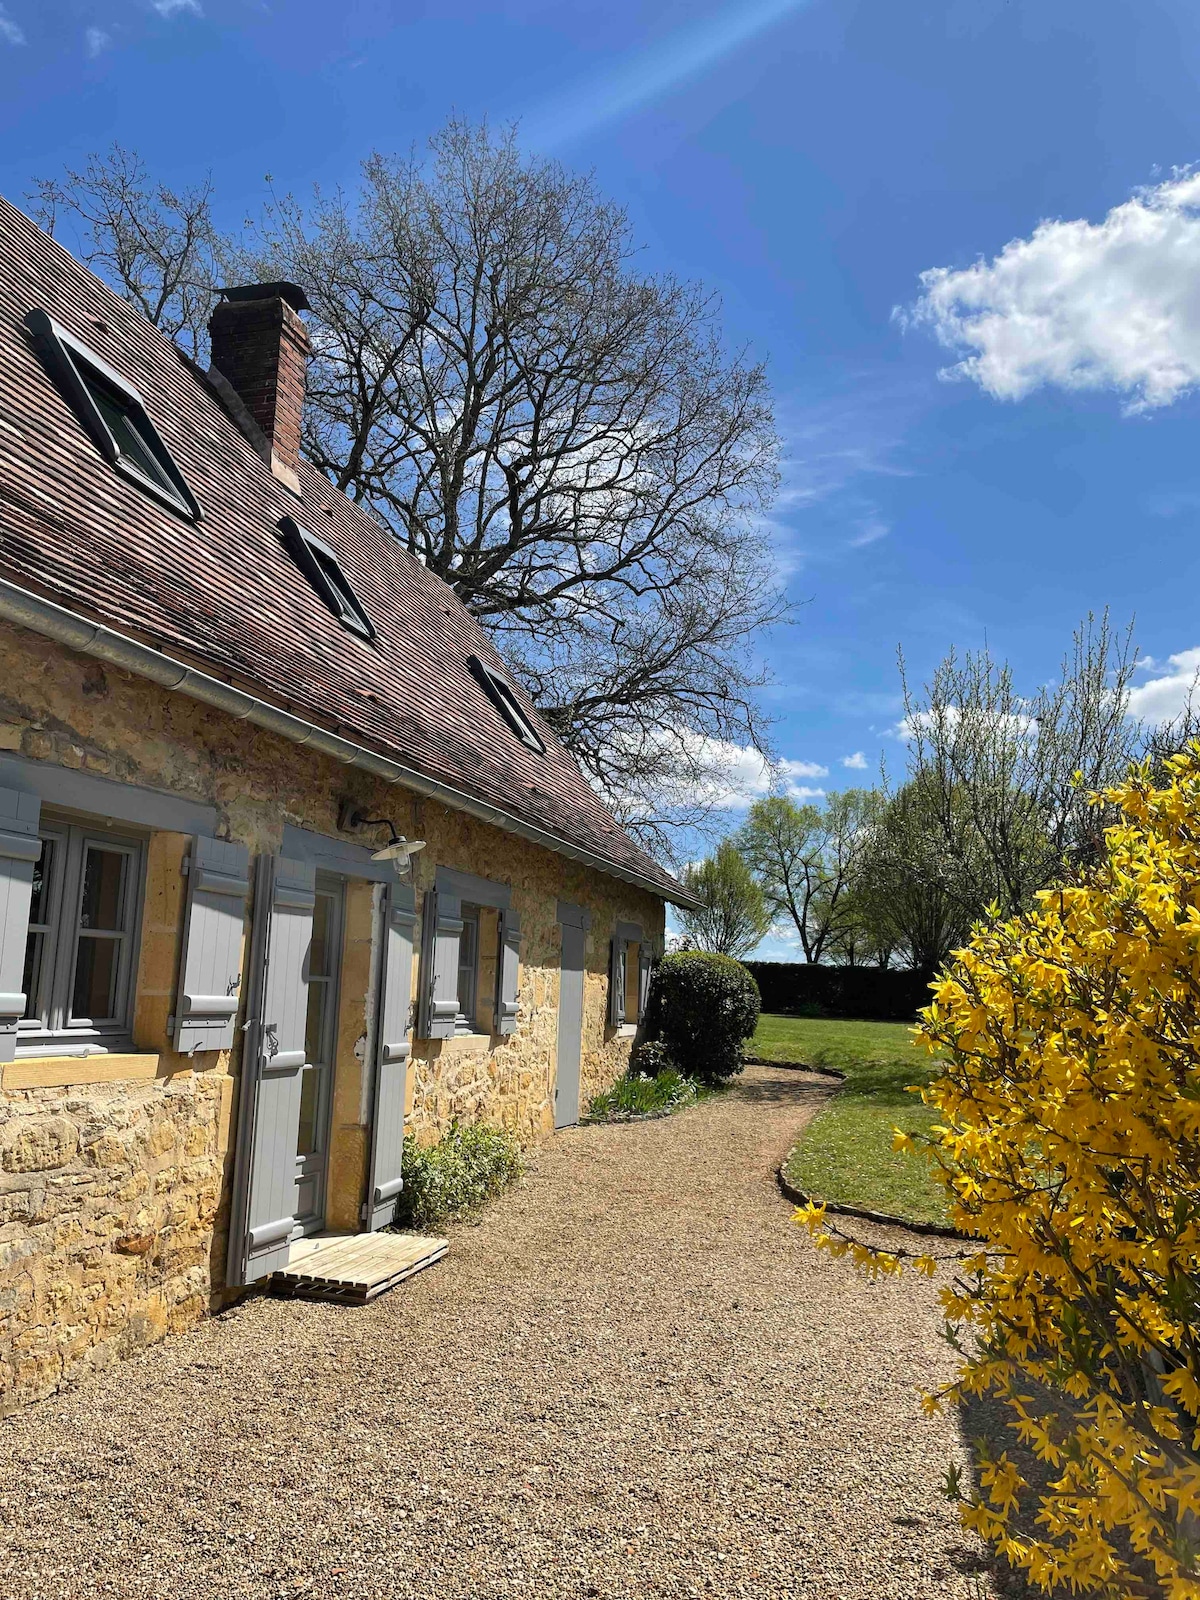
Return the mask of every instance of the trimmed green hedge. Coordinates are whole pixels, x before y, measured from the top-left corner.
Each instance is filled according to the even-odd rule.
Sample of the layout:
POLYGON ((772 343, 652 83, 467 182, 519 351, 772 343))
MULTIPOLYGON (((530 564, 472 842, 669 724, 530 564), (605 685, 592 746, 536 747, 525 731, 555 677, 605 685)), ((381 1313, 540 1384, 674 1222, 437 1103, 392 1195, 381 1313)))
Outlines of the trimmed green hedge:
POLYGON ((421 1147, 412 1135, 405 1136, 402 1156, 403 1188, 398 1202, 397 1226, 423 1231, 434 1230, 450 1220, 470 1216, 482 1208, 521 1173, 520 1149, 511 1135, 480 1123, 463 1129, 456 1121, 445 1135, 433 1145, 421 1147))
POLYGON ((706 1084, 721 1083, 742 1070, 745 1043, 754 1033, 761 1008, 758 988, 746 967, 731 957, 691 950, 665 956, 654 969, 644 1024, 647 1039, 660 1042, 679 1071, 706 1084))

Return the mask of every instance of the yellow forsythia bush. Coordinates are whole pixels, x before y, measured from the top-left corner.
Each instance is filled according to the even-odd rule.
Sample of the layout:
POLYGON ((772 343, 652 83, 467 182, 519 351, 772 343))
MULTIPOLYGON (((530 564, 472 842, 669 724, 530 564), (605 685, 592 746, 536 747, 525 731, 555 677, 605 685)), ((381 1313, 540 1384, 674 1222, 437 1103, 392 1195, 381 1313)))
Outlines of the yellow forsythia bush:
MULTIPOLYGON (((953 1384, 925 1400, 928 1408, 991 1393, 1004 1400, 1017 1436, 1045 1463, 1049 1482, 1035 1491, 1006 1453, 978 1458, 977 1488, 962 1500, 962 1518, 1042 1587, 1123 1596, 1148 1594, 1133 1568, 1153 1568, 1169 1600, 1200 1599, 1200 748, 1172 760, 1162 788, 1143 767, 1101 798, 1119 808, 1120 822, 1107 830, 1103 862, 1079 881, 1040 895, 1033 913, 981 926, 938 981, 916 1038, 948 1063, 922 1097, 942 1114, 925 1148, 947 1190, 956 1226, 984 1242, 966 1254, 942 1297, 960 1364, 953 1384)), ((873 1271, 899 1271, 906 1263, 831 1234, 815 1206, 799 1215, 829 1249, 854 1254, 873 1271)))

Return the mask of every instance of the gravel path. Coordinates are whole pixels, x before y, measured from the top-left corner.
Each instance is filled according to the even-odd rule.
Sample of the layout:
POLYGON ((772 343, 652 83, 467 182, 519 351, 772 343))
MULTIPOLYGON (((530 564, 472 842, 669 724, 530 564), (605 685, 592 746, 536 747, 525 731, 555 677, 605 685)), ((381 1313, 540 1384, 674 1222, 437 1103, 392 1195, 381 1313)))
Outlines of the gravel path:
POLYGON ((1001 1592, 936 1490, 949 1456, 963 1457, 953 1423, 921 1420, 913 1389, 946 1370, 932 1288, 918 1281, 872 1284, 813 1250, 775 1188, 771 1173, 828 1087, 798 1072, 754 1067, 721 1099, 667 1120, 563 1133, 479 1226, 455 1230, 448 1260, 363 1309, 258 1298, 0 1426, 0 1594, 9 1597, 410 1597, 787 1597, 828 1600, 983 1599, 1001 1592))

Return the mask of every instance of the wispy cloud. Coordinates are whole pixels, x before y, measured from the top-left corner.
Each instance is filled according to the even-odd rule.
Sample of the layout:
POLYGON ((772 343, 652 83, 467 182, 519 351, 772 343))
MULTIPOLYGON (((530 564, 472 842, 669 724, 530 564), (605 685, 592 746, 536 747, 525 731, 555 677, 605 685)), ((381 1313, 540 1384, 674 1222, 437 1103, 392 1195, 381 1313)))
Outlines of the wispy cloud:
POLYGON ((4 6, 0 4, 0 39, 12 46, 20 46, 25 45, 27 41, 23 30, 8 14, 4 6))
POLYGON ((735 0, 714 15, 672 33, 647 49, 628 57, 607 74, 579 83, 522 119, 522 138, 535 148, 549 149, 579 138, 608 123, 621 120, 716 66, 720 61, 785 19, 810 7, 814 0, 759 0, 755 3, 739 3, 735 0))
POLYGON ((93 26, 86 29, 84 37, 85 52, 89 57, 94 59, 104 52, 112 43, 112 35, 100 27, 93 26))
POLYGON ((850 548, 860 548, 870 545, 887 536, 890 531, 890 525, 876 514, 865 518, 858 532, 847 541, 850 548))
POLYGON ((183 14, 193 15, 198 17, 203 15, 202 7, 199 0, 151 0, 154 11, 161 17, 167 19, 183 14))
POLYGON ((887 537, 892 527, 879 491, 882 480, 909 477, 913 469, 903 461, 902 443, 930 387, 924 382, 920 390, 877 371, 852 372, 834 392, 786 397, 777 410, 784 445, 781 489, 769 524, 778 566, 785 578, 812 563, 844 558, 846 551, 864 549, 887 537))
POLYGON ((868 766, 868 761, 863 751, 857 751, 840 759, 843 767, 854 770, 866 770, 868 766))

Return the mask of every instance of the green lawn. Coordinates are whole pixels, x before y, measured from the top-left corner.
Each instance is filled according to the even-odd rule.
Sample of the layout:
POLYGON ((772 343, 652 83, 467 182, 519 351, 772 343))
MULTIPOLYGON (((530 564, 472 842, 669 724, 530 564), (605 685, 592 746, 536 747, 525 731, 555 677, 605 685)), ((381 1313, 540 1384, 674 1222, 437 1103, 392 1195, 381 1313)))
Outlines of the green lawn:
POLYGON ((910 1028, 905 1024, 796 1018, 763 1014, 749 1052, 765 1059, 841 1070, 847 1078, 834 1099, 809 1125, 788 1161, 787 1175, 798 1188, 815 1198, 858 1205, 921 1221, 946 1222, 941 1188, 931 1176, 921 1155, 896 1153, 891 1149, 894 1126, 913 1132, 930 1126, 936 1115, 905 1087, 928 1081, 935 1071, 934 1060, 912 1045, 910 1028))

